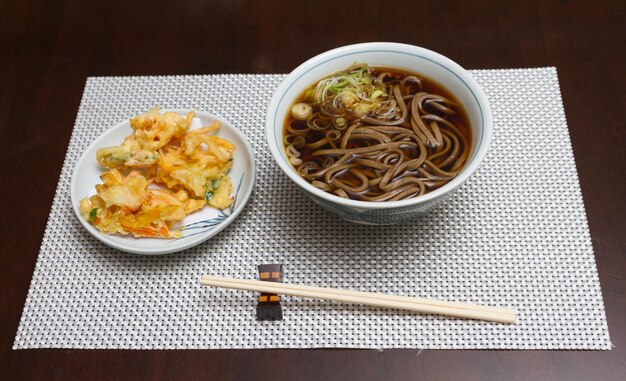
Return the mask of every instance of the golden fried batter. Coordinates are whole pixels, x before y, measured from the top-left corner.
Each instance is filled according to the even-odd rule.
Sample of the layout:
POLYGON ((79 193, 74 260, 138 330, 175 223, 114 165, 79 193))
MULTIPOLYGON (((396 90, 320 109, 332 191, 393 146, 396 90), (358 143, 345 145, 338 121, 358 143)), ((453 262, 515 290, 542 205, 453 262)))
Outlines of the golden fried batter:
POLYGON ((227 173, 232 165, 232 156, 237 147, 225 139, 210 134, 220 129, 219 121, 210 126, 188 131, 195 113, 191 111, 185 118, 173 112, 161 113, 157 107, 130 120, 133 133, 119 146, 103 148, 97 151, 97 160, 101 165, 111 169, 101 176, 102 184, 96 185, 97 195, 81 200, 80 209, 84 218, 104 233, 132 234, 137 237, 150 237, 171 238, 180 236, 180 232, 170 230, 173 224, 208 204, 219 209, 227 208, 235 200, 231 196, 233 185, 227 173))

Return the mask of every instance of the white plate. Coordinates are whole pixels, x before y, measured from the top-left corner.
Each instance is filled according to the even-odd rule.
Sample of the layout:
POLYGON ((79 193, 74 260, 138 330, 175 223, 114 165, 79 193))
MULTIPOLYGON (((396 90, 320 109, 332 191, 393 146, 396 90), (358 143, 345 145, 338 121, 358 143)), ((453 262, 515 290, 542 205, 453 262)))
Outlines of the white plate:
MULTIPOLYGON (((164 254, 180 251, 196 245, 216 235, 236 218, 250 198, 254 184, 255 176, 255 167, 253 151, 243 135, 229 123, 222 118, 203 112, 197 111, 191 129, 209 125, 215 121, 221 122, 221 128, 214 134, 232 142, 237 148, 233 155, 233 164, 229 174, 233 184, 233 194, 235 200, 232 206, 222 211, 208 206, 188 216, 175 226, 186 226, 182 238, 170 239, 146 238, 136 238, 129 236, 103 234, 82 218, 79 207, 80 200, 96 194, 95 185, 102 183, 100 175, 107 170, 100 167, 96 160, 96 152, 99 148, 118 145, 122 143, 125 137, 132 133, 129 120, 119 123, 99 137, 96 141, 89 146, 78 162, 71 180, 71 199, 73 208, 80 222, 93 236, 104 243, 117 249, 132 253, 148 255, 164 254)), ((189 110, 174 109, 165 111, 174 111, 186 117, 189 110)))

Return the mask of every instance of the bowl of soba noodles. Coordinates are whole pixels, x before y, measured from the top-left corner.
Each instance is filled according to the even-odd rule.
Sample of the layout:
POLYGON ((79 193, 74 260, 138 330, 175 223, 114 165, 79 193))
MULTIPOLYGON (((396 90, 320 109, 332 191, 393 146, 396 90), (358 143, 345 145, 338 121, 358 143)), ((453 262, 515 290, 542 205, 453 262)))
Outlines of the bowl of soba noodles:
POLYGON ((482 89, 467 71, 445 56, 417 46, 396 43, 374 42, 346 46, 325 52, 308 60, 291 72, 278 87, 269 105, 266 120, 267 141, 272 154, 281 169, 317 204, 344 219, 361 224, 393 224, 417 219, 449 196, 474 173, 486 155, 492 137, 492 116, 489 103, 482 89))

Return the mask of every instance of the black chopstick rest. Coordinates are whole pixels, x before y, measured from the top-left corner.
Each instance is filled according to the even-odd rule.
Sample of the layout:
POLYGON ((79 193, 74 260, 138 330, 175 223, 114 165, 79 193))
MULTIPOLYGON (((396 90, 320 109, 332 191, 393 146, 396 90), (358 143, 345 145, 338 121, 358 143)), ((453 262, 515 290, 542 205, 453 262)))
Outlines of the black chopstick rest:
MULTIPOLYGON (((256 307, 256 314, 257 320, 262 321, 271 320, 271 321, 283 319, 282 308, 280 304, 280 298, 278 294, 265 293, 261 293, 258 299, 258 303, 256 307)), ((276 282, 280 283, 283 279, 283 268, 282 264, 263 264, 258 265, 259 279, 262 281, 276 282)))

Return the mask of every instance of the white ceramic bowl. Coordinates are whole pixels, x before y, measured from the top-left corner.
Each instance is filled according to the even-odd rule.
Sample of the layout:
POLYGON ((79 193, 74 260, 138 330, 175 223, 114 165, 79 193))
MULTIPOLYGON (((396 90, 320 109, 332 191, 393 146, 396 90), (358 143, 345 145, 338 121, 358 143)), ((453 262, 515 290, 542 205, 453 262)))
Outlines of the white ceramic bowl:
POLYGON ((319 205, 347 220, 359 223, 372 224, 391 224, 415 219, 451 194, 457 188, 476 170, 486 155, 492 136, 492 113, 487 99, 481 88, 468 72, 459 65, 446 57, 427 49, 405 44, 381 42, 374 42, 345 46, 325 52, 310 59, 299 66, 287 76, 277 89, 269 105, 266 120, 266 131, 267 141, 271 152, 281 169, 319 205), (328 74, 348 67, 355 62, 362 62, 374 66, 390 67, 420 73, 438 82, 450 91, 464 106, 468 114, 472 128, 472 149, 469 160, 462 172, 445 185, 431 192, 411 199, 389 202, 369 202, 342 198, 323 191, 311 185, 297 173, 289 162, 283 147, 283 124, 292 103, 304 90, 328 74))

